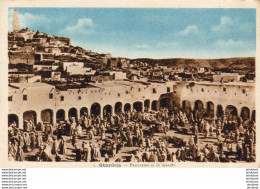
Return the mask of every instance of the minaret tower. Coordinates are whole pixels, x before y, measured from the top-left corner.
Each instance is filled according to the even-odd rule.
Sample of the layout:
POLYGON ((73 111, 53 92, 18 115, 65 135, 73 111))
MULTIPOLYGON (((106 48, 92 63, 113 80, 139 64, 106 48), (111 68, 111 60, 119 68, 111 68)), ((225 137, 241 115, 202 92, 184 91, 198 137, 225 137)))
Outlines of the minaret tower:
POLYGON ((13 32, 18 32, 20 30, 18 16, 18 11, 16 10, 14 10, 13 21, 13 32))

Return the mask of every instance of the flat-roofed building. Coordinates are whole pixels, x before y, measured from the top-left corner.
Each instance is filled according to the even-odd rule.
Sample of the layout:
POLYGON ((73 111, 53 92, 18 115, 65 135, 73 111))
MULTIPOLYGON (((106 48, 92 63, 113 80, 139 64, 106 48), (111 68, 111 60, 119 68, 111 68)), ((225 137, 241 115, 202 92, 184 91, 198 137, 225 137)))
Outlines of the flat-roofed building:
POLYGON ((9 85, 9 116, 16 117, 21 129, 25 120, 31 119, 37 123, 41 121, 54 123, 58 120, 67 120, 70 115, 79 118, 83 110, 88 112, 89 114, 94 113, 94 110, 99 109, 98 114, 102 116, 105 110, 109 110, 112 114, 120 110, 135 109, 139 111, 150 110, 157 110, 161 107, 167 106, 171 107, 176 106, 183 108, 189 108, 192 110, 204 108, 210 115, 215 117, 225 112, 227 108, 232 107, 236 110, 236 114, 239 115, 244 111, 248 112, 249 119, 255 119, 255 87, 254 83, 244 83, 240 82, 234 83, 226 83, 222 84, 218 83, 202 82, 146 82, 138 81, 134 82, 128 81, 116 81, 111 81, 99 82, 92 84, 87 87, 75 86, 72 88, 67 87, 64 89, 42 83, 17 83, 9 85), (107 109, 108 105, 111 108, 107 109), (249 102, 247 99, 251 99, 249 102))

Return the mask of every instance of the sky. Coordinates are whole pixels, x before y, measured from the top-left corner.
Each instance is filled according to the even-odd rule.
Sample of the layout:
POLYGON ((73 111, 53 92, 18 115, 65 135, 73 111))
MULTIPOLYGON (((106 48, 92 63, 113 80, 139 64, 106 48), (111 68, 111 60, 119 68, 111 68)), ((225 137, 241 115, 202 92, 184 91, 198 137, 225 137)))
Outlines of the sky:
POLYGON ((18 10, 18 15, 20 28, 28 27, 29 29, 59 36, 68 37, 71 39, 72 45, 77 46, 100 53, 110 53, 115 57, 140 58, 216 58, 243 57, 256 57, 256 9, 187 9, 173 8, 169 9, 155 8, 54 8, 9 8, 8 15, 9 31, 12 31, 12 27, 13 9, 18 10))

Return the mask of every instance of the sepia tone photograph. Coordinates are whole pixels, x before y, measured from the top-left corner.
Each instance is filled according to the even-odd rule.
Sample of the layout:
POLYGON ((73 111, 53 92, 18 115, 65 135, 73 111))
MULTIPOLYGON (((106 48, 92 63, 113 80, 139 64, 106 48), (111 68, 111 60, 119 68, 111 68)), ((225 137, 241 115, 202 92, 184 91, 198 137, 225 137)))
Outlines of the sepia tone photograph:
POLYGON ((47 8, 30 8, 14 7, 8 9, 8 67, 8 124, 8 161, 44 162, 165 162, 184 163, 188 162, 199 163, 207 162, 222 163, 256 163, 256 123, 255 84, 256 72, 255 68, 256 46, 256 9, 220 8, 47 8))

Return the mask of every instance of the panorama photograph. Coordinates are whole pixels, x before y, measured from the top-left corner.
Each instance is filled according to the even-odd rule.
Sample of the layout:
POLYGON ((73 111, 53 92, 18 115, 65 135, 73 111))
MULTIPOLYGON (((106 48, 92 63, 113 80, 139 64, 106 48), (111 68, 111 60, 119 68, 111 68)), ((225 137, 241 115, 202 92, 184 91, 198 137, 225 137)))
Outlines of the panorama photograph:
POLYGON ((256 161, 255 63, 256 49, 256 9, 186 8, 28 8, 14 7, 8 9, 8 72, 8 124, 8 161, 55 162, 167 162, 183 163, 187 162, 200 163, 208 162, 223 163, 250 163, 256 161))

